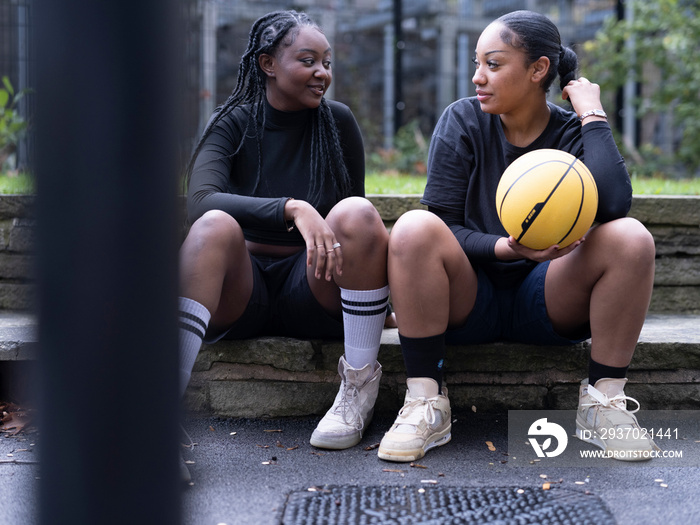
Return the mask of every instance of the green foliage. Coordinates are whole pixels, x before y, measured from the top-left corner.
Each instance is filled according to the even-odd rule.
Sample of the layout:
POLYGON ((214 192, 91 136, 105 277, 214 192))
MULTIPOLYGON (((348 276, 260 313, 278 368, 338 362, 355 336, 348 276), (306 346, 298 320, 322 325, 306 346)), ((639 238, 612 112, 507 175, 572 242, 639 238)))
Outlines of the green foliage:
MULTIPOLYGON (((427 179, 425 175, 420 176, 390 172, 386 173, 376 172, 368 172, 365 181, 366 194, 386 194, 390 195, 405 194, 423 194, 427 179)), ((650 177, 632 173, 632 187, 635 195, 700 195, 700 178, 677 179, 660 176, 650 177)))
POLYGON ((411 174, 425 174, 427 169, 428 143, 421 131, 417 119, 400 128, 394 138, 394 148, 389 150, 380 149, 367 155, 367 169, 371 171, 392 171, 411 174))
POLYGON ((35 193, 35 188, 33 179, 30 174, 21 172, 12 171, 2 172, 0 170, 0 194, 27 195, 35 193))
POLYGON ((14 152, 18 143, 27 131, 29 124, 17 111, 17 104, 28 91, 25 89, 16 93, 8 77, 3 75, 2 80, 3 87, 0 88, 0 169, 6 161, 8 156, 14 152))
MULTIPOLYGON (((633 22, 609 19, 594 40, 585 43, 582 69, 585 75, 601 85, 601 91, 610 97, 624 84, 630 72, 635 80, 643 84, 642 94, 634 103, 638 116, 671 115, 674 127, 681 133, 671 152, 665 152, 668 158, 663 158, 659 148, 645 143, 639 152, 631 152, 623 145, 621 149, 634 155, 639 154, 635 162, 639 164, 652 162, 651 172, 661 170, 672 174, 681 167, 693 174, 700 166, 700 63, 698 59, 700 36, 700 4, 695 0, 629 0, 634 8, 633 22), (634 50, 625 44, 631 36, 634 40, 634 50)), ((609 98, 603 103, 613 104, 609 98)))

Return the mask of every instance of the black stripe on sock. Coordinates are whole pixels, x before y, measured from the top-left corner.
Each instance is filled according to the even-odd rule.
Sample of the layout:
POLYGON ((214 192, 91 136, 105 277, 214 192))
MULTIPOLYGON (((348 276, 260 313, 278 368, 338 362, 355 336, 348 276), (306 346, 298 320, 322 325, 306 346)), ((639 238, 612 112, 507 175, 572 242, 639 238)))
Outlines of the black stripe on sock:
POLYGON ((203 339, 205 334, 205 332, 192 325, 182 321, 180 321, 179 325, 181 329, 183 329, 192 333, 196 335, 201 339, 203 339))
POLYGON ((195 322, 201 326, 204 331, 206 331, 207 327, 206 323, 203 320, 196 316, 187 312, 183 311, 179 311, 179 314, 181 318, 183 318, 191 320, 195 322))
POLYGON ((388 300, 388 296, 384 298, 374 301, 366 301, 368 302, 361 301, 352 301, 341 298, 341 302, 346 305, 351 306, 375 306, 385 304, 388 300))
POLYGON ((343 312, 347 313, 351 315, 364 316, 371 316, 378 315, 386 313, 386 304, 384 307, 379 309, 373 310, 356 310, 348 308, 344 306, 342 308, 343 312))

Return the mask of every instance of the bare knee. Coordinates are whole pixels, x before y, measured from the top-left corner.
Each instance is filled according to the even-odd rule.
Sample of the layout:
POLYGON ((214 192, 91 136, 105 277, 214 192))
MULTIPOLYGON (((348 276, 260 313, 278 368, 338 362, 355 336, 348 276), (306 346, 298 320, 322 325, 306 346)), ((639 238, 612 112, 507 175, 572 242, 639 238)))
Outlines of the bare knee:
POLYGON ((361 249, 365 248, 373 252, 378 248, 385 251, 388 240, 388 232, 377 210, 369 200, 359 197, 349 197, 339 202, 331 211, 326 219, 333 230, 339 242, 344 245, 344 249, 352 247, 361 249))
POLYGON ((600 233, 601 240, 607 249, 621 256, 631 256, 635 258, 641 257, 654 260, 655 254, 655 245, 653 237, 643 224, 636 219, 629 217, 620 219, 602 224, 596 228, 596 234, 600 233))
POLYGON ((627 217, 599 225, 590 233, 584 245, 587 249, 592 249, 591 254, 597 262, 603 262, 611 267, 617 267, 624 268, 626 272, 639 275, 653 275, 656 251, 653 237, 641 222, 633 218, 627 217))
POLYGON ((217 250, 226 251, 230 253, 245 248, 245 240, 242 229, 236 220, 228 214, 219 210, 210 210, 193 223, 183 244, 182 252, 199 253, 204 251, 217 250))
POLYGON ((393 226, 389 240, 389 258, 410 259, 420 254, 423 259, 427 254, 436 252, 436 248, 439 244, 439 239, 446 231, 451 234, 442 220, 432 213, 424 210, 412 210, 402 215, 393 226))

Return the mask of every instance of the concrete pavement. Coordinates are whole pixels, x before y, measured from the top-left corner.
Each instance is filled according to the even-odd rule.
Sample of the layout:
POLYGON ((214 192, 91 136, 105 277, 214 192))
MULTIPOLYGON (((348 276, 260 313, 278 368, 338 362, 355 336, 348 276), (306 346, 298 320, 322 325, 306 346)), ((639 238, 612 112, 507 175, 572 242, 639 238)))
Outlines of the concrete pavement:
MULTIPOLYGON (((506 487, 541 490, 544 482, 551 482, 552 488, 591 494, 605 505, 619 525, 686 525, 700 522, 700 501, 697 497, 700 480, 700 468, 685 466, 669 467, 653 461, 635 465, 613 461, 606 467, 549 468, 544 460, 540 464, 515 467, 508 455, 508 413, 454 413, 452 439, 449 444, 431 451, 415 466, 381 461, 377 458, 375 446, 393 421, 393 416, 386 414, 375 417, 360 445, 344 451, 322 451, 309 446, 308 440, 318 418, 270 419, 189 418, 185 426, 197 445, 183 453, 189 464, 194 484, 183 489, 183 525, 280 524, 290 495, 332 487, 405 487, 409 489, 458 487, 469 488, 506 487)), ((40 434, 30 434, 0 438, 0 523, 26 525, 36 524, 38 463, 37 458, 40 434)), ((700 463, 700 418, 694 417, 684 425, 681 445, 686 455, 680 465, 700 463)), ((319 518, 305 523, 327 523, 319 518)))

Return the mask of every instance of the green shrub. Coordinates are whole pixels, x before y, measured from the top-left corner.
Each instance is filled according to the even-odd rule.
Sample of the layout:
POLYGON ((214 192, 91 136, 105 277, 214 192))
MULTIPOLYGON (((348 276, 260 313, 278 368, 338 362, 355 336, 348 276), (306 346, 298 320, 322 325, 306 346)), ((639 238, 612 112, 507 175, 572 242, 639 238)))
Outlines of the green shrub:
POLYGON ((15 152, 18 143, 26 133, 30 123, 17 112, 17 105, 19 101, 29 90, 24 89, 16 93, 8 77, 3 75, 2 80, 3 87, 0 88, 0 170, 5 165, 11 155, 15 152))

